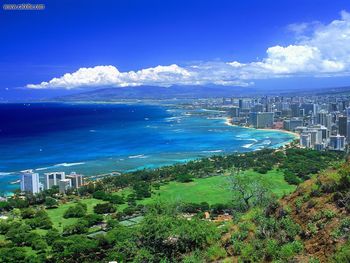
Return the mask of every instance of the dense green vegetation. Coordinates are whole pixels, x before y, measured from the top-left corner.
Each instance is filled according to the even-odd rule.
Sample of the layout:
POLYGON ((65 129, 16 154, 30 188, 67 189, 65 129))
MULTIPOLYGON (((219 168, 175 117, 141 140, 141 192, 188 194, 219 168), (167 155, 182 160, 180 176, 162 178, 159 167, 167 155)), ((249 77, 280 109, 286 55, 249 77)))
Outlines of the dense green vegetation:
POLYGON ((246 262, 284 262, 300 260, 304 262, 318 262, 328 253, 327 261, 346 262, 349 258, 349 240, 350 165, 341 166, 343 155, 335 152, 320 152, 293 148, 284 150, 264 150, 257 152, 224 156, 218 156, 153 170, 143 170, 90 182, 85 186, 64 196, 60 195, 57 188, 42 192, 38 195, 16 195, 7 201, 0 202, 0 211, 9 218, 0 222, 0 262, 106 262, 110 261, 127 262, 211 262, 220 260, 246 262), (322 254, 313 251, 314 241, 322 235, 337 242, 321 246, 322 254))

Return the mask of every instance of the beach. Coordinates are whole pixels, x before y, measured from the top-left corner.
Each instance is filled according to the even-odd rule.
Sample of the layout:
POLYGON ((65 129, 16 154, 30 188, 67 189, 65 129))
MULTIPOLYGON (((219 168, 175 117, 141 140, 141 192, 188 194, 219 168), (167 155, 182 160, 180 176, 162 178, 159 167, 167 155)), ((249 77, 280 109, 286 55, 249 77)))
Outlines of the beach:
POLYGON ((295 132, 285 130, 281 129, 265 128, 257 128, 242 126, 234 124, 232 122, 230 117, 227 117, 225 123, 226 124, 230 126, 237 127, 239 127, 249 129, 265 131, 281 132, 289 134, 295 137, 295 139, 300 139, 300 134, 299 134, 295 132))

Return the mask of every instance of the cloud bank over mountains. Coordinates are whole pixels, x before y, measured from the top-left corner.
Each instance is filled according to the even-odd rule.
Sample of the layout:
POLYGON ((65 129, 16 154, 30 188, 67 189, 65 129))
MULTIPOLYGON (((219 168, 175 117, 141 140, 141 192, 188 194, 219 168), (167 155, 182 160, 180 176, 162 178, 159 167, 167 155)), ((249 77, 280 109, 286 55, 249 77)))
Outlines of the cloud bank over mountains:
POLYGON ((125 87, 146 85, 155 86, 190 85, 206 85, 210 84, 232 86, 248 86, 254 84, 254 80, 261 79, 301 76, 326 77, 343 76, 350 75, 350 13, 342 10, 340 19, 324 24, 317 22, 294 24, 288 26, 289 30, 295 34, 295 43, 288 46, 275 46, 267 48, 265 58, 259 61, 244 63, 236 61, 230 62, 204 62, 187 66, 180 66, 175 64, 143 69, 137 71, 121 72, 114 66, 98 66, 90 68, 81 68, 75 72, 64 75, 39 84, 27 84, 27 88, 35 89, 60 88, 68 89, 103 86, 116 87, 125 87))

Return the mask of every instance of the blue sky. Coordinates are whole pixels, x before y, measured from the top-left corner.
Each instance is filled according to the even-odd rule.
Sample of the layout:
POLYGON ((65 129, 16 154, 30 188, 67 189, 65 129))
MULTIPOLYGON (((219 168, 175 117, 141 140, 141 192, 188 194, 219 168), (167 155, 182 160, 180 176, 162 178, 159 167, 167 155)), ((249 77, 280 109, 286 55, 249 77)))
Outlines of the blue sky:
POLYGON ((350 43, 350 17, 350 3, 346 0, 287 0, 283 1, 261 0, 171 1, 145 1, 125 0, 71 1, 62 0, 58 1, 33 1, 29 3, 45 3, 46 9, 41 11, 0 11, 1 26, 0 31, 0 97, 6 98, 11 96, 30 97, 35 93, 56 95, 72 90, 104 86, 117 87, 147 85, 169 86, 174 85, 225 85, 229 88, 240 86, 254 87, 277 86, 309 85, 334 86, 349 84, 348 72, 350 61, 350 51, 335 53, 329 50, 339 50, 350 43), (334 34, 346 35, 331 46, 318 36, 326 32, 333 39, 334 34), (73 74, 65 78, 61 77, 67 73, 73 74))

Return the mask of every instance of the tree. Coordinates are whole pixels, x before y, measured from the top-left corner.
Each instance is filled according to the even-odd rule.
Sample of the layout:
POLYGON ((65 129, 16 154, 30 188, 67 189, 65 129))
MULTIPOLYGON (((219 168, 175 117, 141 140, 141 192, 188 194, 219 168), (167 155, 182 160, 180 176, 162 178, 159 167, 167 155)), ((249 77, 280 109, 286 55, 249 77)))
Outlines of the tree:
POLYGON ((63 230, 63 235, 65 236, 77 234, 82 234, 87 232, 88 230, 88 226, 87 228, 88 222, 84 220, 80 220, 75 224, 66 226, 63 230))
POLYGON ((194 181, 193 180, 193 176, 189 174, 181 174, 177 176, 177 181, 182 183, 186 183, 194 181))
POLYGON ((0 248, 0 262, 17 263, 24 263, 28 262, 26 256, 26 250, 23 248, 18 247, 15 247, 11 248, 0 248))
POLYGON ((80 220, 84 220, 87 224, 87 226, 91 227, 92 226, 103 221, 103 216, 99 214, 89 214, 85 216, 80 220))
POLYGON ((103 200, 106 198, 107 193, 103 191, 100 190, 93 193, 93 198, 103 200))
POLYGON ((23 219, 34 218, 34 217, 36 213, 36 211, 32 208, 25 208, 21 210, 21 215, 23 219))
POLYGON ((48 209, 52 208, 56 208, 58 205, 58 204, 57 200, 51 197, 46 197, 45 200, 45 205, 48 209))
POLYGON ((51 220, 46 211, 42 209, 37 212, 34 219, 36 222, 36 226, 43 229, 51 229, 53 224, 51 220))
POLYGON ((116 195, 110 195, 108 199, 109 202, 115 204, 121 204, 125 203, 124 198, 122 196, 116 195))
POLYGON ((72 206, 68 208, 64 214, 64 218, 79 218, 85 216, 87 211, 87 207, 86 205, 81 203, 78 203, 74 206, 72 206))
POLYGON ((15 223, 12 223, 7 233, 6 232, 6 237, 14 243, 18 245, 22 245, 21 244, 26 242, 27 240, 27 235, 31 230, 31 229, 28 225, 19 223, 17 222, 13 222, 15 223))
POLYGON ((8 211, 11 210, 11 206, 8 202, 4 201, 0 201, 0 212, 4 211, 8 211))
POLYGON ((138 182, 133 185, 133 189, 135 193, 136 197, 136 199, 141 200, 141 199, 151 197, 151 188, 149 183, 143 181, 139 181, 141 182, 138 182))
POLYGON ((94 212, 98 214, 102 214, 113 213, 117 210, 116 209, 114 205, 110 203, 103 203, 101 204, 97 204, 94 208, 94 212))
POLYGON ((96 240, 91 240, 84 236, 80 235, 75 235, 66 238, 63 240, 58 240, 54 242, 52 246, 53 254, 53 262, 63 262, 67 263, 84 262, 100 262, 103 255, 103 253, 99 252, 98 243, 96 240))
POLYGON ((232 194, 232 198, 234 209, 245 211, 249 210, 254 204, 259 206, 265 204, 268 200, 271 194, 268 187, 266 182, 261 175, 257 176, 250 176, 241 172, 240 170, 234 169, 232 173, 228 177, 228 187, 232 194))
POLYGON ((57 240, 61 238, 61 236, 58 230, 54 228, 53 228, 51 229, 47 232, 47 233, 45 237, 45 239, 48 244, 52 244, 55 240, 57 240))
POLYGON ((162 260, 166 259, 170 262, 179 262, 179 255, 187 254, 194 251, 204 249, 218 241, 220 237, 219 232, 215 225, 206 221, 194 218, 191 220, 186 220, 185 218, 179 217, 176 211, 176 207, 164 206, 161 204, 149 208, 149 212, 145 216, 144 220, 140 224, 140 232, 141 234, 137 243, 142 248, 151 252, 154 258, 154 262, 159 262, 162 260))

